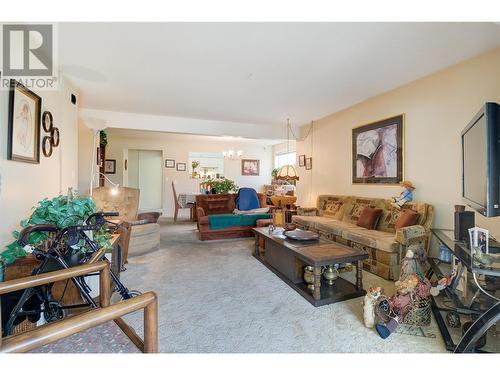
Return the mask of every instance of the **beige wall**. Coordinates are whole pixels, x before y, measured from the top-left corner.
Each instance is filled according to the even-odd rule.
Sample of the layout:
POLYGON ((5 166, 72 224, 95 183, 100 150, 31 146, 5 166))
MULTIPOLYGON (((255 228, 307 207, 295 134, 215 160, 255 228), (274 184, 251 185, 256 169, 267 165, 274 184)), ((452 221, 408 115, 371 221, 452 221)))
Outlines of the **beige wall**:
MULTIPOLYGON (((188 152, 222 152, 222 150, 231 148, 237 150, 243 150, 243 159, 260 159, 260 176, 241 176, 241 160, 226 160, 224 164, 224 177, 234 180, 239 187, 251 187, 259 191, 263 191, 263 185, 270 183, 273 163, 272 145, 266 145, 263 141, 245 140, 233 140, 225 141, 216 139, 212 137, 151 132, 140 132, 134 131, 131 136, 123 137, 123 130, 120 130, 120 135, 113 135, 113 129, 108 129, 108 146, 106 151, 108 159, 116 159, 117 172, 114 176, 110 174, 106 175, 115 183, 124 184, 124 151, 128 149, 151 150, 163 150, 163 159, 173 159, 177 162, 188 163, 188 152)), ((190 178, 187 172, 178 172, 174 169, 163 168, 163 215, 168 216, 173 216, 173 209, 174 205, 171 182, 175 180, 177 192, 198 193, 200 180, 190 178)))
MULTIPOLYGON (((414 194, 415 200, 428 202, 434 205, 436 210, 435 227, 453 228, 453 205, 461 203, 461 171, 460 134, 462 130, 486 101, 500 102, 500 48, 368 100, 343 111, 331 115, 316 121, 311 136, 297 144, 297 153, 313 157, 313 168, 311 172, 299 167, 298 197, 300 205, 313 205, 318 194, 326 193, 345 194, 373 197, 388 197, 396 195, 401 191, 398 186, 353 185, 351 177, 351 140, 352 128, 381 119, 404 113, 406 117, 406 137, 405 162, 406 178, 414 183, 417 189, 414 194)), ((477 214, 476 223, 489 229, 496 237, 500 239, 500 218, 486 219, 477 214)), ((307 129, 307 125, 302 128, 302 134, 307 129)))
MULTIPOLYGON (((7 160, 8 103, 9 99, 8 91, 2 90, 0 94, 0 132, 1 136, 0 149, 0 251, 13 240, 11 233, 14 229, 19 229, 19 221, 29 216, 32 208, 38 201, 46 197, 50 198, 66 192, 68 187, 77 187, 78 165, 77 145, 78 141, 77 124, 78 108, 70 102, 70 94, 76 92, 70 84, 63 80, 59 91, 44 91, 36 92, 42 99, 42 112, 48 110, 53 114, 54 124, 60 129, 60 146, 55 148, 51 157, 47 159, 40 150, 40 164, 31 164, 7 160)), ((46 133, 41 129, 41 140, 46 133)))

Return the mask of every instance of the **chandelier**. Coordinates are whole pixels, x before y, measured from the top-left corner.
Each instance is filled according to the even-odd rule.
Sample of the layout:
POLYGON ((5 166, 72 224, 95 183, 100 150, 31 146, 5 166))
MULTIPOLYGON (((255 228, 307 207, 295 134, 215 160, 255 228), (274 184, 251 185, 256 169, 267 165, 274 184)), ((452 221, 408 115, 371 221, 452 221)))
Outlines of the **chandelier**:
POLYGON ((222 151, 222 154, 225 159, 232 159, 241 158, 243 154, 243 152, 242 150, 238 150, 236 151, 232 149, 228 149, 230 150, 225 151, 227 150, 222 151))
MULTIPOLYGON (((295 166, 290 164, 288 164, 281 167, 277 174, 277 178, 279 179, 286 180, 299 180, 299 178, 296 171, 295 166)), ((289 154, 290 130, 290 122, 288 118, 287 120, 287 154, 289 154)))

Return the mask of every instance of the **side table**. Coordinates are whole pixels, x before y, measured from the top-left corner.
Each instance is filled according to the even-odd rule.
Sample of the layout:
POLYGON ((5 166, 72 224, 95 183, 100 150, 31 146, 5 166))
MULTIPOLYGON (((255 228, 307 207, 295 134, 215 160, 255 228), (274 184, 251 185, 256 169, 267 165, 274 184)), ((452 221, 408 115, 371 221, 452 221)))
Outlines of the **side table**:
MULTIPOLYGON (((467 275, 472 272, 490 278, 495 276, 495 271, 472 269, 470 253, 466 245, 453 239, 453 230, 432 229, 432 236, 453 255, 452 265, 447 264, 439 259, 428 257, 430 268, 425 276, 429 279, 434 275, 438 279, 452 272, 452 268, 456 268, 456 275, 451 284, 437 296, 432 298, 432 311, 448 351, 472 350, 475 341, 464 342, 468 335, 462 335, 461 327, 449 329, 444 319, 448 320, 448 314, 458 314, 480 322, 481 328, 475 324, 477 332, 485 333, 488 322, 482 317, 490 310, 496 301, 481 294, 477 289, 470 299, 468 295, 471 291, 468 287, 472 284, 467 282, 467 275), (461 283, 462 296, 457 292, 461 283), (447 270, 443 270, 446 265, 447 270), (460 345, 456 346, 458 341, 460 345)), ((497 352, 500 345, 496 337, 492 334, 487 336, 487 345, 483 348, 475 348, 475 352, 497 352)), ((480 336, 476 336, 468 338, 476 340, 480 336)))

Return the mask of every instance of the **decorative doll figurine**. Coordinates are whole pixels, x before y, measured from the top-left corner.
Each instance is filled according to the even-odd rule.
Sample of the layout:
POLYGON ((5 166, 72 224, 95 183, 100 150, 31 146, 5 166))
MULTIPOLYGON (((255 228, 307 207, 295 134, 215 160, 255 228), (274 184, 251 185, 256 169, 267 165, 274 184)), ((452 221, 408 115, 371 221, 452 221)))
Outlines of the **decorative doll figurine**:
POLYGON ((363 313, 364 318, 364 322, 365 326, 369 328, 373 328, 375 324, 374 307, 376 301, 382 294, 384 290, 380 287, 372 288, 370 287, 367 292, 364 298, 363 306, 364 314, 363 313))
POLYGON ((393 201, 392 205, 397 208, 400 209, 404 204, 413 200, 413 193, 412 193, 415 189, 415 188, 410 181, 404 181, 400 182, 400 185, 403 189, 402 193, 397 197, 393 197, 392 199, 393 201))
POLYGON ((412 250, 408 249, 406 254, 401 263, 401 265, 399 281, 401 281, 413 274, 417 274, 418 275, 423 274, 421 270, 420 265, 417 261, 412 250))

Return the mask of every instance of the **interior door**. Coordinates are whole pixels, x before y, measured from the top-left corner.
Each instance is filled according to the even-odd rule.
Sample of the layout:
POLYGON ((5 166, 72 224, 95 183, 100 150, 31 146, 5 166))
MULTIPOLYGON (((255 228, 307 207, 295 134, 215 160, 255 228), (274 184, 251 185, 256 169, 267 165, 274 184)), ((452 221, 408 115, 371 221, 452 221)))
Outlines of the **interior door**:
POLYGON ((139 211, 162 211, 162 183, 163 179, 162 156, 162 151, 148 150, 129 150, 128 161, 128 186, 140 189, 139 211))

